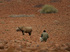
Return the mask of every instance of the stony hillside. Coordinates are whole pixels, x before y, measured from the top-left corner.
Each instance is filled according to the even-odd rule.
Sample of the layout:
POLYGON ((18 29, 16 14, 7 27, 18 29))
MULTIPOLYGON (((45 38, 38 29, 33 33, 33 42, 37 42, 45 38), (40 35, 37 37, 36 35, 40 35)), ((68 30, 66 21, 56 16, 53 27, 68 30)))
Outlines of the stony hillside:
POLYGON ((70 52, 70 0, 0 0, 0 52, 70 52), (44 7, 45 3, 46 4, 52 5, 58 9, 58 13, 55 13, 43 14, 39 12, 43 5, 44 7), (30 37, 26 32, 25 35, 22 35, 22 32, 17 32, 16 29, 18 26, 28 26, 32 27, 33 31, 32 30, 32 34, 30 37), (46 30, 49 35, 49 40, 48 38, 47 42, 40 42, 39 37, 40 39, 41 34, 45 28, 45 30, 46 30), (14 14, 14 18, 13 16, 14 14))

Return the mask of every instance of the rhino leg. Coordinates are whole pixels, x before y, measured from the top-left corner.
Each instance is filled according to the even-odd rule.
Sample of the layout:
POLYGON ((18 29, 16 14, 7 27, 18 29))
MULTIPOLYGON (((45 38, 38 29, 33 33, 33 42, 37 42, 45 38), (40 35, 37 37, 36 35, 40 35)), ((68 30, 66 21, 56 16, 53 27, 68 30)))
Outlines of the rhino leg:
POLYGON ((23 36, 24 35, 24 31, 22 31, 23 36))
POLYGON ((29 32, 29 37, 31 34, 31 32, 29 32))

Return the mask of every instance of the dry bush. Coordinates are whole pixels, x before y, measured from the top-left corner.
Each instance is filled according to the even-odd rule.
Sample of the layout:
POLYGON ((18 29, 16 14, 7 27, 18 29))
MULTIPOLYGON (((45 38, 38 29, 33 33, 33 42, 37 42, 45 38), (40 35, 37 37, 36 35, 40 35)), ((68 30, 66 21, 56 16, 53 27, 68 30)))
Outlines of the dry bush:
POLYGON ((44 5, 40 11, 40 13, 57 13, 58 11, 54 6, 50 5, 44 5))

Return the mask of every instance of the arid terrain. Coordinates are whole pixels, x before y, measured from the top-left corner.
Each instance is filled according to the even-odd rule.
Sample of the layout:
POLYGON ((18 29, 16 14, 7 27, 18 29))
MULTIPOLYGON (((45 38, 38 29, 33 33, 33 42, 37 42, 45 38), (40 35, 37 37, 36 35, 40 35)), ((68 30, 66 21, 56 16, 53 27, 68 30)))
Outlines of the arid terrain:
POLYGON ((70 0, 0 0, 0 52, 70 52, 70 0), (47 4, 52 5, 58 9, 58 12, 56 13, 43 14, 38 11, 42 8, 43 5, 47 4), (27 26, 25 27, 29 26, 32 27, 33 30, 31 36, 29 36, 26 32, 25 35, 22 35, 22 32, 18 32, 17 33, 16 28, 20 26, 27 26), (49 36, 49 40, 48 38, 47 42, 40 42, 39 37, 40 39, 41 34, 45 28, 45 30, 46 30, 49 36), (22 16, 17 16, 13 17, 10 15, 24 15, 22 16))

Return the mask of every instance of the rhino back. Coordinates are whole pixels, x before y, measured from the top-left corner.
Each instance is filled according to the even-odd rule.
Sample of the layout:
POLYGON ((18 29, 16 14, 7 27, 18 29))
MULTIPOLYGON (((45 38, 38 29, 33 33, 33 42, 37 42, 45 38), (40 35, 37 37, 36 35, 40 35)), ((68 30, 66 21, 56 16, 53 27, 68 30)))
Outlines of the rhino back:
POLYGON ((26 27, 25 30, 26 34, 27 33, 32 31, 32 27, 26 27))

